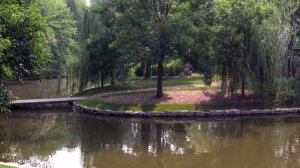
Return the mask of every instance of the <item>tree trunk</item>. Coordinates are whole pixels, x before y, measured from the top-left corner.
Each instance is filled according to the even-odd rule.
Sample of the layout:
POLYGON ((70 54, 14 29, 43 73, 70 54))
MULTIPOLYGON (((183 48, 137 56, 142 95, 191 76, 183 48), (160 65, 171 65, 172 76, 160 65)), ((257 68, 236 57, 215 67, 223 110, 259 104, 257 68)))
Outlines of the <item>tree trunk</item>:
POLYGON ((145 79, 149 79, 151 76, 151 61, 147 60, 145 63, 145 67, 144 76, 145 79))
POLYGON ((163 96, 163 88, 162 84, 164 72, 164 60, 166 52, 165 40, 164 37, 160 37, 160 41, 159 48, 160 49, 159 53, 158 64, 157 81, 157 89, 156 98, 162 98, 163 96))
POLYGON ((111 77, 111 86, 114 87, 115 87, 115 77, 114 72, 115 74, 114 70, 114 66, 112 66, 113 70, 112 68, 111 77))
POLYGON ((244 74, 242 74, 242 76, 241 83, 242 81, 241 86, 242 84, 241 89, 242 92, 241 95, 243 99, 245 96, 245 83, 244 74))
POLYGON ((58 76, 58 80, 57 93, 59 96, 61 93, 61 73, 59 72, 58 76))
POLYGON ((102 69, 100 76, 101 74, 101 86, 103 89, 104 85, 104 74, 102 69))
POLYGON ((157 80, 157 92, 156 97, 158 98, 162 98, 163 96, 162 79, 163 81, 163 61, 164 59, 161 55, 158 61, 158 65, 157 80))
POLYGON ((287 70, 288 68, 287 72, 289 77, 293 77, 294 75, 293 70, 294 72, 294 64, 293 66, 294 62, 294 58, 295 54, 293 50, 295 46, 294 46, 296 41, 297 33, 297 20, 295 15, 292 15, 290 23, 290 25, 292 29, 293 35, 292 33, 290 41, 288 45, 288 55, 289 53, 288 58, 288 65, 287 70))
POLYGON ((162 87, 162 82, 164 74, 164 56, 165 58, 164 52, 165 51, 161 50, 157 65, 157 83, 156 98, 160 98, 164 97, 162 88, 163 86, 162 87))

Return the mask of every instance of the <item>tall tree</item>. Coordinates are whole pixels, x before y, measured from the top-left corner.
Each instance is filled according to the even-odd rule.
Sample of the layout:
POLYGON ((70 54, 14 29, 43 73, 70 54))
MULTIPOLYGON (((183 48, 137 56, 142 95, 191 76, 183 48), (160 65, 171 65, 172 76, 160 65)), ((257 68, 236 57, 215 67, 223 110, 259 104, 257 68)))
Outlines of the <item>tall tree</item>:
POLYGON ((275 2, 271 1, 255 0, 244 1, 234 0, 218 0, 215 4, 215 12, 217 21, 216 26, 217 34, 215 43, 217 47, 217 59, 221 68, 221 73, 223 85, 229 91, 233 94, 237 89, 241 89, 242 96, 245 96, 245 87, 253 90, 262 101, 266 103, 272 102, 279 91, 279 86, 286 81, 284 70, 286 72, 285 57, 288 52, 288 42, 290 38, 290 31, 288 27, 290 13, 289 15, 284 12, 291 10, 288 1, 279 1, 275 2))
POLYGON ((57 76, 61 76, 64 70, 64 66, 68 58, 74 56, 77 52, 78 45, 76 40, 77 26, 72 14, 65 0, 54 0, 50 3, 45 0, 40 1, 42 5, 41 7, 43 14, 47 20, 47 22, 51 31, 47 37, 49 43, 48 44, 51 51, 51 59, 49 59, 49 63, 47 67, 48 69, 48 74, 45 75, 53 76, 51 75, 57 76))
POLYGON ((2 112, 7 111, 7 104, 11 99, 9 92, 5 91, 3 86, 6 80, 15 79, 23 79, 29 77, 38 77, 43 69, 44 63, 48 56, 49 52, 47 45, 46 35, 49 31, 47 26, 46 19, 42 16, 40 8, 39 9, 40 2, 36 0, 23 1, 15 0, 2 0, 0 3, 0 66, 0 111, 2 112))
POLYGON ((195 42, 193 38, 197 31, 195 26, 191 20, 190 21, 189 3, 184 1, 151 0, 135 1, 116 1, 101 2, 98 10, 101 16, 114 12, 115 18, 114 20, 110 19, 106 23, 119 29, 116 32, 116 44, 123 55, 135 55, 135 61, 147 60, 151 59, 151 57, 156 59, 158 67, 157 80, 157 90, 156 97, 158 98, 163 97, 163 90, 162 85, 164 73, 164 64, 166 61, 179 55, 179 46, 186 46, 187 50, 191 50, 191 45, 195 42))

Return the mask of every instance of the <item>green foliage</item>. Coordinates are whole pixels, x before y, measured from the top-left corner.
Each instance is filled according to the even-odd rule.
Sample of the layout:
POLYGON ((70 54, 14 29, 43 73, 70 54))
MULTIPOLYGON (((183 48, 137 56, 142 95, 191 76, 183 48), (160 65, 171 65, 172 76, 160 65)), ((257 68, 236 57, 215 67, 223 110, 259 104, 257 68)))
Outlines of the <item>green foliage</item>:
POLYGON ((300 104, 300 83, 299 81, 295 81, 290 79, 284 79, 286 80, 282 80, 281 83, 279 90, 277 93, 276 97, 276 101, 275 103, 279 105, 295 105, 299 106, 300 104))
MULTIPOLYGON (((157 75, 157 79, 159 83, 162 81, 164 63, 177 57, 188 59, 192 54, 196 55, 199 46, 204 44, 203 40, 193 38, 204 34, 205 30, 199 31, 198 18, 193 16, 190 8, 198 8, 197 5, 191 6, 189 2, 179 1, 152 1, 148 0, 144 1, 122 1, 115 0, 111 1, 102 1, 91 7, 91 11, 87 12, 85 16, 85 30, 83 34, 83 48, 85 51, 82 57, 81 90, 90 83, 99 83, 101 76, 104 80, 121 78, 123 80, 129 76, 130 70, 133 66, 141 62, 149 67, 156 61, 157 66, 157 70, 152 70, 153 75, 157 75), (90 68, 89 64, 94 64, 90 68)), ((172 75, 177 75, 183 70, 179 70, 180 64, 170 68, 166 70, 172 75)), ((212 54, 204 54, 198 57, 210 57, 212 54)), ((202 72, 206 72, 206 67, 203 65, 202 72)), ((200 63, 204 65, 209 61, 204 61, 200 63)), ((138 75, 141 75, 142 70, 138 68, 139 72, 138 75)), ((158 93, 161 89, 161 85, 158 85, 158 93)), ((200 12, 205 12, 203 8, 200 12)), ((209 48, 206 45, 205 49, 209 48)))
POLYGON ((28 1, 6 0, 0 1, 0 42, 1 46, 0 49, 1 79, 10 78, 20 79, 23 78, 37 76, 41 73, 45 60, 46 60, 49 53, 49 51, 46 45, 46 33, 48 32, 48 28, 46 23, 46 19, 41 15, 41 11, 39 8, 39 1, 34 0, 28 1), (5 75, 9 73, 9 77, 5 75))
MULTIPOLYGON (((178 58, 178 59, 168 61, 168 62, 165 66, 165 75, 168 76, 178 76, 183 72, 184 66, 184 65, 181 59, 178 58)), ((142 76, 146 75, 144 73, 145 66, 144 68, 141 64, 137 64, 132 70, 134 71, 135 76, 142 76)), ((151 70, 152 76, 156 76, 157 74, 157 64, 156 66, 155 64, 151 66, 151 70)))
POLYGON ((252 89, 263 102, 268 103, 273 101, 279 88, 280 84, 284 77, 284 73, 281 72, 285 69, 284 60, 288 52, 288 46, 287 45, 290 37, 290 33, 287 30, 289 19, 282 16, 286 14, 281 11, 282 8, 288 9, 290 5, 278 7, 276 3, 270 1, 256 0, 243 1, 235 0, 217 0, 214 9, 217 24, 215 25, 216 35, 214 42, 217 47, 216 50, 216 56, 222 78, 223 89, 224 88, 234 94, 239 89, 245 90, 246 87, 252 89))
POLYGON ((7 113, 9 112, 9 108, 8 110, 9 105, 14 99, 14 98, 11 92, 6 90, 4 87, 4 85, 0 80, 0 113, 7 113))
POLYGON ((49 27, 49 31, 47 35, 48 42, 48 46, 51 52, 51 58, 48 60, 46 68, 44 71, 44 76, 49 77, 58 76, 64 72, 69 67, 64 65, 69 65, 69 61, 74 61, 76 58, 76 53, 78 53, 78 49, 79 47, 76 40, 77 28, 76 22, 73 18, 73 15, 70 10, 65 0, 54 0, 50 3, 46 0, 41 0, 41 6, 42 12, 46 19, 49 27))
POLYGON ((292 88, 295 94, 294 101, 294 103, 292 104, 297 105, 299 106, 300 104, 300 81, 294 81, 293 84, 292 88))
MULTIPOLYGON (((87 11, 84 18, 84 25, 82 37, 82 47, 83 53, 80 59, 80 90, 82 90, 89 85, 99 86, 100 83, 103 88, 104 85, 109 84, 113 86, 119 83, 124 83, 129 76, 130 69, 133 67, 132 61, 132 57, 127 53, 121 52, 122 48, 118 45, 117 35, 120 30, 116 25, 112 24, 117 21, 118 17, 107 11, 109 9, 104 7, 108 4, 104 3, 103 2, 103 6, 97 6, 101 9, 97 9, 97 13, 93 11, 87 11)), ((116 10, 113 7, 112 10, 116 10)))
POLYGON ((136 76, 144 76, 144 70, 142 66, 141 65, 141 64, 136 65, 138 66, 133 67, 135 75, 136 76))
POLYGON ((184 66, 184 65, 181 59, 174 59, 176 60, 172 60, 167 63, 165 67, 166 67, 166 71, 165 69, 167 75, 170 76, 178 76, 183 72, 184 66))
POLYGON ((13 99, 12 94, 4 88, 4 85, 7 80, 17 79, 18 80, 30 77, 38 77, 41 73, 45 64, 44 64, 49 55, 49 51, 47 47, 47 42, 46 35, 49 30, 47 26, 46 20, 42 15, 39 7, 40 3, 36 0, 23 1, 13 0, 2 0, 0 3, 0 75, 0 113, 8 112, 8 105, 13 99))
POLYGON ((158 69, 157 65, 152 65, 151 68, 151 75, 153 76, 157 76, 157 73, 158 69))

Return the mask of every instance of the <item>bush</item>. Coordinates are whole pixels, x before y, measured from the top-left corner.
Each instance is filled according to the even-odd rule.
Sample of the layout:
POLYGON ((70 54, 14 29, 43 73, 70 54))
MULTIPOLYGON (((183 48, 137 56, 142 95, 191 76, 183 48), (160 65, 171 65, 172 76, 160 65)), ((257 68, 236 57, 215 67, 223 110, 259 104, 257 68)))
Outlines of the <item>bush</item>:
POLYGON ((292 80, 288 80, 285 82, 284 89, 280 88, 276 95, 276 103, 282 105, 300 105, 300 81, 292 80))
POLYGON ((174 59, 176 60, 171 60, 167 65, 166 63, 166 67, 165 69, 166 75, 171 76, 178 76, 183 72, 184 66, 184 65, 181 59, 174 59))
POLYGON ((153 76, 157 76, 158 66, 156 65, 152 65, 151 68, 151 75, 153 76))
POLYGON ((10 111, 8 108, 10 103, 14 100, 14 98, 11 92, 7 90, 4 88, 4 84, 0 81, 0 113, 6 113, 10 111))
POLYGON ((139 64, 135 66, 134 69, 135 76, 144 76, 144 71, 142 66, 140 65, 142 64, 139 64))
POLYGON ((294 104, 296 105, 300 105, 300 81, 294 81, 293 84, 293 88, 292 88, 294 91, 295 96, 294 99, 294 104))

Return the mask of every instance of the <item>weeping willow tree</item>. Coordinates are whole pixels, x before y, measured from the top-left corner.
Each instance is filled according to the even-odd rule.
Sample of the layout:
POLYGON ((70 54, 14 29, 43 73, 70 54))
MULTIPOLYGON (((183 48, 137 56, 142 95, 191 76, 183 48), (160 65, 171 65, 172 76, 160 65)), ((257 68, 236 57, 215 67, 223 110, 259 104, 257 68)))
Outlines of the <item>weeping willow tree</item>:
POLYGON ((116 38, 120 30, 116 25, 118 17, 118 13, 110 11, 109 8, 105 7, 106 3, 102 2, 104 3, 99 3, 86 12, 83 23, 82 39, 81 43, 82 49, 82 55, 80 59, 79 86, 79 90, 83 90, 85 88, 90 85, 98 87, 103 87, 107 84, 114 86, 118 82, 123 82, 127 79, 129 71, 130 63, 119 50, 116 44, 116 38))
POLYGON ((218 23, 217 30, 216 46, 217 58, 220 68, 222 80, 222 85, 224 90, 230 92, 232 96, 240 89, 243 98, 245 95, 245 89, 253 90, 257 96, 261 98, 262 102, 267 103, 271 102, 283 88, 283 85, 288 87, 288 79, 285 73, 291 63, 285 64, 287 58, 290 58, 288 45, 293 31, 291 29, 290 20, 292 13, 291 4, 299 6, 299 3, 295 1, 289 3, 286 1, 276 1, 254 0, 245 1, 233 0, 216 0, 215 7, 216 15, 218 23))

